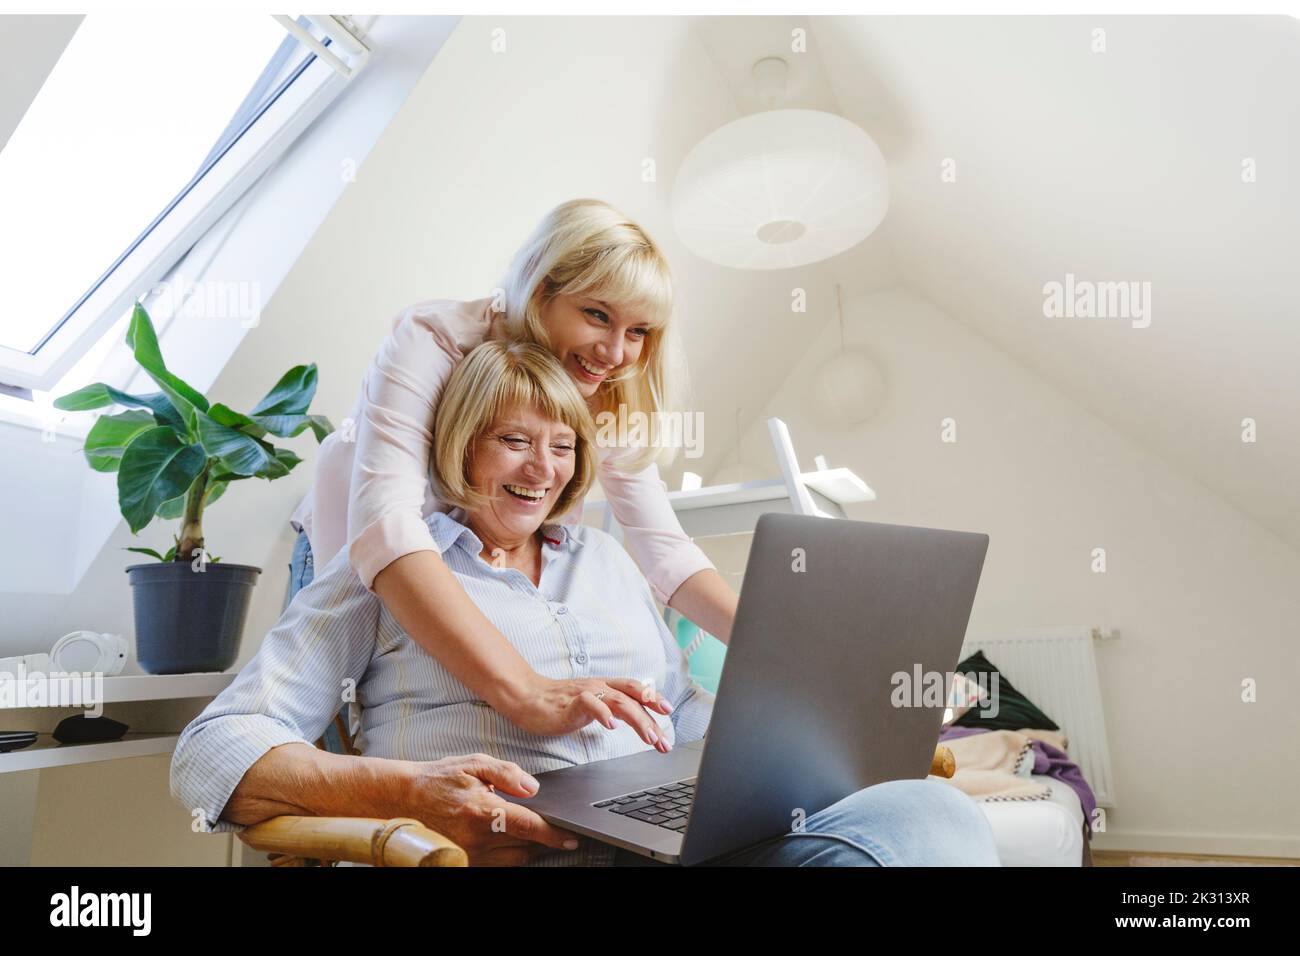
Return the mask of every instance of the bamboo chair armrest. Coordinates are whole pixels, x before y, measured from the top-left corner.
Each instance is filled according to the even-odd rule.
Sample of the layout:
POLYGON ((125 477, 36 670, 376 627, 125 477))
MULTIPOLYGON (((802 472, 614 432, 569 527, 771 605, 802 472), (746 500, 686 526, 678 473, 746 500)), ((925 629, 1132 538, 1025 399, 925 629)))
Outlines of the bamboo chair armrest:
POLYGON ((929 774, 946 778, 950 778, 955 774, 956 768, 955 758, 950 748, 939 743, 936 747, 929 774))
POLYGON ((413 819, 405 818, 390 819, 337 817, 279 816, 245 828, 237 834, 243 842, 255 850, 301 857, 393 867, 438 866, 468 866, 466 852, 450 840, 413 819))

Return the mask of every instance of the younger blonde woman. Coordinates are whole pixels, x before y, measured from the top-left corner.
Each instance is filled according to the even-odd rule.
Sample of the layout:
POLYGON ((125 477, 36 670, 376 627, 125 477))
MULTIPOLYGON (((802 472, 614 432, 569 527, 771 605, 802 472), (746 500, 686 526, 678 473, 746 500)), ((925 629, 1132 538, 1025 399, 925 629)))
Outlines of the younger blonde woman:
MULTIPOLYGON (((616 718, 647 728, 644 710, 634 715, 611 710, 604 699, 622 699, 636 683, 627 677, 556 679, 538 675, 467 595, 441 558, 424 517, 450 507, 436 497, 429 480, 434 418, 443 384, 466 353, 485 340, 532 342, 546 348, 558 358, 593 412, 654 415, 669 409, 677 388, 672 341, 673 283, 666 258, 642 228, 603 201, 581 198, 561 204, 546 215, 516 254, 496 295, 472 301, 430 300, 400 312, 368 371, 351 417, 356 435, 338 430, 321 445, 313 491, 292 519, 301 534, 295 556, 294 586, 307 584, 313 559, 323 564, 345 547, 352 567, 409 635, 467 687, 520 728, 538 734, 567 734, 595 720, 612 729, 616 718)), ((598 448, 596 475, 633 556, 658 599, 726 642, 734 619, 737 598, 701 550, 681 530, 654 461, 659 448, 598 448)), ((651 695, 642 704, 664 714, 666 702, 651 695)), ((571 524, 580 521, 580 501, 561 521, 571 524)), ((514 489, 524 497, 541 489, 514 489)))

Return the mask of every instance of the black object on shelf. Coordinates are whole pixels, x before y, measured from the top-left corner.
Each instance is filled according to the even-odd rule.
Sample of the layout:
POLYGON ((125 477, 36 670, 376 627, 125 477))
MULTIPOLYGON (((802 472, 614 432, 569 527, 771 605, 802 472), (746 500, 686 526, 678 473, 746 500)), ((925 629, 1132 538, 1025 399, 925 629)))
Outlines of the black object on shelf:
POLYGON ((38 736, 37 732, 31 731, 0 731, 0 754, 25 748, 35 742, 38 736))
POLYGON ((90 717, 83 715, 74 715, 61 721, 53 732, 53 738, 62 744, 83 744, 115 741, 121 739, 128 730, 128 725, 103 716, 97 717, 90 717))

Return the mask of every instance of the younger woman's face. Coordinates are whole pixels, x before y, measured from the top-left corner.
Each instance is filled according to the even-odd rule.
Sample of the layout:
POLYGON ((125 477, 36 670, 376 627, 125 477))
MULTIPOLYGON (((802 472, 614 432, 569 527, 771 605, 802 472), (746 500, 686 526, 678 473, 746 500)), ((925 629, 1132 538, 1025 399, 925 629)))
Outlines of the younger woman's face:
POLYGON ((576 465, 577 437, 574 430, 561 422, 551 420, 533 408, 521 407, 504 412, 474 442, 468 480, 475 490, 491 498, 490 502, 471 516, 475 524, 497 542, 520 542, 538 530, 573 476, 576 465))
POLYGON ((572 377, 584 398, 590 399, 605 379, 619 370, 636 362, 641 354, 649 327, 635 307, 626 305, 619 306, 590 297, 561 294, 552 298, 541 310, 541 319, 549 337, 550 347, 572 377))

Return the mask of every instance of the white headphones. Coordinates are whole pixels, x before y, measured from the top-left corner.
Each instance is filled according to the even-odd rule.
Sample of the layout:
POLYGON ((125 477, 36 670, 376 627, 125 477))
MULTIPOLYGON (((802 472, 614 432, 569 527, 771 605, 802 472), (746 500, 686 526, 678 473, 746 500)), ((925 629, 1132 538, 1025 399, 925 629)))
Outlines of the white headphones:
POLYGON ((115 676, 124 670, 129 644, 123 636, 82 630, 72 632, 60 638, 50 650, 51 671, 75 673, 101 673, 105 676, 115 676))

